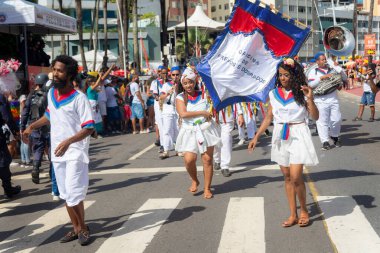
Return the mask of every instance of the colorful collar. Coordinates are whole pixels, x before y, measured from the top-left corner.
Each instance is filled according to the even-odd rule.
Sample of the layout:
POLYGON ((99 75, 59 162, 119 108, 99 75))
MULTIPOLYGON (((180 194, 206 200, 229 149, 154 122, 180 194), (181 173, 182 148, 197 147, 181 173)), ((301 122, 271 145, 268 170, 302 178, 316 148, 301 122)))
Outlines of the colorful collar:
POLYGON ((316 67, 316 71, 321 73, 323 74, 327 74, 332 70, 329 68, 325 68, 327 69, 318 67, 317 69, 316 67))
POLYGON ((51 88, 51 99, 55 108, 58 109, 63 106, 73 101, 75 97, 80 93, 73 89, 69 92, 65 94, 62 94, 59 98, 58 95, 58 90, 54 89, 56 88, 51 88))
POLYGON ((200 100, 202 92, 198 91, 197 90, 195 96, 192 96, 188 95, 188 100, 191 104, 195 104, 200 100))
POLYGON ((276 100, 280 102, 283 106, 287 106, 286 105, 291 103, 294 102, 294 97, 292 91, 290 91, 287 98, 285 98, 285 95, 281 87, 274 89, 274 96, 276 100))

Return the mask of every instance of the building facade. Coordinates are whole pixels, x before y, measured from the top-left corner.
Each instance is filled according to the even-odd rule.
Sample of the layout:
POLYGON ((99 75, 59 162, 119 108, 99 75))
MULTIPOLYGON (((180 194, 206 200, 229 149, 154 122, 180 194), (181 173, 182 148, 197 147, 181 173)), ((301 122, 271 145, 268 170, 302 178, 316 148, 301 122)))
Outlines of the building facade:
MULTIPOLYGON (((141 50, 141 39, 148 56, 149 62, 161 62, 160 26, 155 23, 151 25, 142 25, 139 28, 139 40, 140 52, 141 50)), ((84 48, 85 52, 90 50, 90 34, 93 27, 92 21, 94 13, 95 0, 82 0, 82 13, 84 34, 83 32, 84 48)), ((122 36, 118 34, 117 23, 115 22, 108 22, 107 28, 108 30, 108 49, 119 56, 119 39, 122 36)), ((44 51, 52 57, 52 58, 60 53, 60 46, 61 36, 46 36, 45 38, 46 46, 44 51)), ((142 14, 150 12, 155 12, 160 9, 159 1, 143 0, 138 0, 138 10, 139 14, 142 14)), ((65 35, 67 50, 67 54, 72 56, 73 55, 79 54, 79 40, 78 33, 74 35, 65 35)), ((99 8, 99 20, 98 49, 105 50, 104 45, 104 40, 103 25, 100 21, 103 17, 103 8, 102 1, 100 1, 99 8)), ((68 15, 76 17, 75 2, 74 0, 65 0, 63 3, 63 8, 68 15)), ((129 63, 133 62, 134 51, 133 46, 133 33, 132 24, 130 24, 128 39, 129 63)), ((107 8, 108 9, 107 14, 108 21, 116 21, 117 15, 117 6, 115 3, 109 2, 107 8)), ((45 6, 52 9, 58 9, 58 0, 39 0, 38 4, 45 6)), ((142 57, 143 61, 141 66, 146 67, 145 57, 142 57)), ((138 22, 138 24, 143 24, 143 22, 138 22)))
MULTIPOLYGON (((166 2, 167 15, 168 23, 168 27, 175 25, 184 21, 183 2, 183 0, 165 0, 166 2)), ((201 2, 204 11, 206 15, 210 16, 210 3, 209 5, 210 0, 187 0, 188 6, 188 18, 192 15, 195 10, 196 5, 200 4, 201 2)))

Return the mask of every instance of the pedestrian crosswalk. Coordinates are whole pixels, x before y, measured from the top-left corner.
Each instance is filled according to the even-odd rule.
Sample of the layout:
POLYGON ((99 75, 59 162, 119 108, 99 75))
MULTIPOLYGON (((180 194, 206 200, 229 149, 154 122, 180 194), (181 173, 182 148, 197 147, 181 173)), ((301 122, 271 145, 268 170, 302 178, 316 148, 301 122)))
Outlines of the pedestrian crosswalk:
MULTIPOLYGON (((379 236, 369 222, 360 207, 351 196, 318 196, 317 200, 322 212, 330 238, 338 252, 364 252, 368 253, 380 252, 380 240, 379 236)), ((266 233, 265 201, 270 201, 262 197, 231 197, 225 210, 224 224, 220 224, 220 239, 219 244, 215 252, 267 252, 267 240, 272 236, 266 233)), ((137 253, 144 252, 170 219, 173 213, 184 200, 180 198, 149 198, 113 232, 111 236, 97 245, 93 252, 109 252, 113 253, 122 252, 130 252, 137 253)), ((0 242, 0 252, 31 252, 35 250, 50 237, 69 222, 65 207, 62 205, 52 210, 48 211, 37 219, 16 231, 0 242)), ((85 201, 85 209, 91 209, 95 201, 85 201)), ((8 207, 17 207, 19 203, 8 203, 8 207)))

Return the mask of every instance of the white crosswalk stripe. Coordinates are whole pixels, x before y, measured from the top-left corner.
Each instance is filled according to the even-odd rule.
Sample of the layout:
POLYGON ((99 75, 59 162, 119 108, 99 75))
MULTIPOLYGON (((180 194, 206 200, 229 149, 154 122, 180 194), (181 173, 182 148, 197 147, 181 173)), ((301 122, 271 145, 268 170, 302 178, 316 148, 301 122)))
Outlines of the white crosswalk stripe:
POLYGON ((121 228, 114 232, 110 238, 101 246, 97 252, 111 252, 138 253, 143 252, 163 224, 168 218, 172 212, 177 206, 181 200, 180 198, 167 198, 163 199, 150 199, 143 204, 123 225, 121 228))
MULTIPOLYGON (((69 222, 69 218, 67 214, 64 204, 58 208, 53 209, 31 223, 16 233, 12 235, 6 239, 0 242, 0 252, 31 252, 54 233, 58 230, 65 224, 69 222)), ((84 204, 85 209, 86 209, 96 202, 94 201, 85 201, 84 204)))
MULTIPOLYGON (((375 231, 354 199, 347 196, 317 196, 318 203, 323 213, 330 237, 339 252, 357 252, 376 253, 380 252, 380 238, 375 231)), ((221 237, 217 251, 218 253, 231 252, 253 252, 250 250, 255 248, 255 252, 265 252, 266 248, 264 203, 264 197, 231 197, 225 211, 226 215, 224 222, 221 226, 221 237)), ((162 227, 179 204, 183 198, 157 198, 149 199, 140 207, 108 238, 94 251, 101 252, 125 252, 142 253, 157 235, 162 227)), ((34 250, 66 224, 69 220, 65 207, 63 205, 53 210, 49 211, 17 232, 0 242, 0 252, 30 252, 34 250)), ((5 210, 20 205, 20 203, 10 203, 1 208, 5 210)), ((89 209, 96 201, 85 201, 85 209, 89 209)))
POLYGON ((352 197, 344 196, 318 196, 317 200, 325 218, 330 236, 338 251, 338 252, 351 253, 363 252, 370 253, 376 253, 380 252, 380 239, 376 232, 368 221, 367 219, 356 202, 352 197))
POLYGON ((245 252, 251 252, 254 248, 256 252, 265 252, 265 228, 264 205, 264 197, 245 197, 243 198, 230 198, 225 221, 219 246, 218 253, 245 252), (250 210, 255 210, 254 212, 250 210))

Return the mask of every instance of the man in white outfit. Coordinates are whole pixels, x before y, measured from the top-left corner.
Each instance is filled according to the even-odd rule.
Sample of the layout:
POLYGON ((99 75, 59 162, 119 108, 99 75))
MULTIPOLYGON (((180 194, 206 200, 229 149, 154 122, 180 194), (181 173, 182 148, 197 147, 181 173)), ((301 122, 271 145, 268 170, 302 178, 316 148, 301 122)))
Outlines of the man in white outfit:
POLYGON ((160 148, 160 153, 164 152, 163 146, 162 146, 164 142, 162 131, 163 131, 162 110, 159 100, 159 96, 162 90, 163 85, 167 82, 167 68, 163 66, 159 66, 158 70, 160 70, 159 76, 156 80, 152 81, 151 85, 150 90, 153 94, 155 98, 154 105, 155 121, 157 128, 158 126, 161 147, 160 148))
POLYGON ((238 144, 239 146, 244 145, 246 137, 245 136, 245 127, 247 132, 247 136, 249 140, 253 139, 256 129, 256 121, 255 116, 253 112, 252 105, 252 103, 251 103, 241 102, 243 103, 235 104, 239 112, 238 116, 242 116, 245 120, 241 123, 243 124, 238 124, 238 128, 239 140, 238 144))
POLYGON ((231 159, 232 149, 232 132, 234 128, 234 120, 237 114, 239 115, 239 122, 244 122, 243 115, 241 111, 234 105, 231 105, 219 111, 216 116, 220 126, 220 133, 222 145, 221 147, 215 145, 213 159, 214 157, 214 170, 221 170, 221 172, 224 177, 228 177, 231 175, 229 171, 231 159))
MULTIPOLYGON (((314 101, 319 111, 319 118, 316 122, 318 132, 322 146, 322 150, 328 150, 332 148, 329 142, 330 136, 333 141, 335 147, 341 147, 341 142, 339 137, 341 128, 341 115, 337 90, 336 90, 328 94, 314 97, 314 101)), ((310 72, 308 76, 308 83, 313 89, 317 87, 321 81, 331 77, 334 70, 340 73, 341 69, 339 66, 332 65, 332 66, 327 65, 327 61, 326 56, 322 53, 318 53, 315 57, 318 67, 310 72)))

